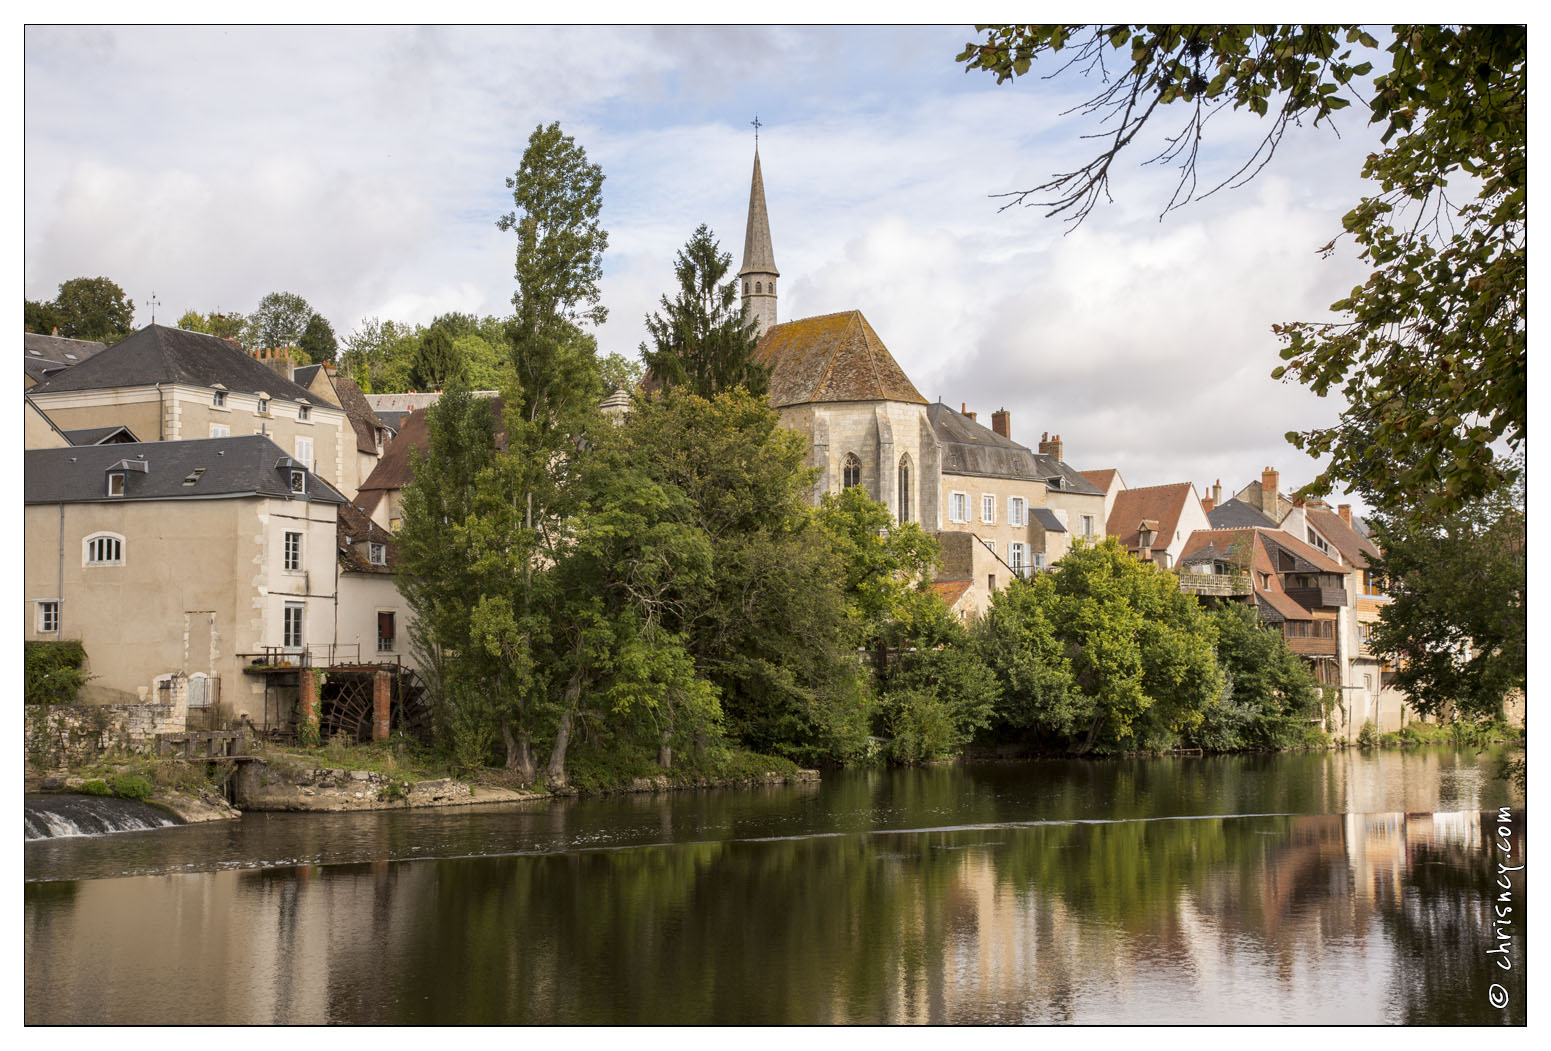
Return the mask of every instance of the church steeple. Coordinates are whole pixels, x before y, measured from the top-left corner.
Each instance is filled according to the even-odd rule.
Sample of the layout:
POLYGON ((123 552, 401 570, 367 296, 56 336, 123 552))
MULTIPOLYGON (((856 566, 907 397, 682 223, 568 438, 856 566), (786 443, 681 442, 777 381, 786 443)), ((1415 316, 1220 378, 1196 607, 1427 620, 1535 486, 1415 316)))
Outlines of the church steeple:
POLYGON ((758 330, 761 335, 777 324, 776 280, 779 274, 774 261, 758 148, 756 143, 745 239, 743 265, 739 272, 744 317, 758 322, 758 330))

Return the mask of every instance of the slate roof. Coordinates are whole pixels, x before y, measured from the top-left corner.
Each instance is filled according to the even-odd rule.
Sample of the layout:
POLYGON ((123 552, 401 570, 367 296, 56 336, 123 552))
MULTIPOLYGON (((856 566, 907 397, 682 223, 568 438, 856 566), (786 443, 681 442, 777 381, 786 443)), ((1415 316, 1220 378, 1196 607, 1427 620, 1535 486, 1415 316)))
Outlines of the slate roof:
POLYGON ((1213 529, 1223 529, 1257 527, 1274 527, 1278 524, 1253 505, 1237 498, 1233 498, 1207 512, 1207 518, 1213 529))
POLYGON ((24 361, 24 373, 26 377, 31 379, 34 384, 41 383, 50 376, 66 370, 69 366, 63 365, 48 359, 34 358, 29 358, 24 361))
POLYGON ((402 428, 404 421, 411 413, 407 410, 374 410, 375 417, 396 434, 402 428))
POLYGON ((373 455, 378 453, 376 434, 377 428, 383 425, 354 381, 350 377, 335 371, 330 377, 340 405, 344 409, 356 435, 358 451, 373 455))
POLYGON ((1106 525, 1106 532, 1118 538, 1122 546, 1130 550, 1138 550, 1140 546, 1139 524, 1145 520, 1154 530, 1153 547, 1166 548, 1173 542, 1186 501, 1196 499, 1191 482, 1185 482, 1121 490, 1117 494, 1106 525))
POLYGON ((927 406, 928 419, 942 448, 942 474, 1012 479, 1028 479, 1041 481, 1051 488, 1088 495, 1103 495, 1103 491, 1070 466, 1050 455, 1037 453, 1001 435, 939 401, 927 406))
POLYGON ((812 403, 887 400, 926 405, 925 401, 860 312, 855 310, 777 324, 762 336, 754 353, 754 362, 770 369, 770 404, 775 407, 812 403))
POLYGON ((321 397, 292 382, 227 341, 214 336, 153 324, 145 327, 80 364, 51 377, 32 389, 34 395, 65 391, 151 386, 158 382, 211 388, 219 383, 229 390, 291 401, 306 399, 309 404, 338 408, 321 397))
POLYGON ((73 446, 97 445, 116 439, 118 444, 138 443, 139 439, 125 425, 110 426, 61 431, 73 446))
POLYGON ((254 495, 342 504, 346 499, 323 479, 308 471, 305 497, 291 492, 289 484, 289 455, 264 434, 223 438, 26 450, 24 462, 24 500, 25 504, 98 503, 182 499, 236 498, 254 495), (127 459, 145 462, 147 470, 127 470, 124 496, 106 495, 106 471, 127 459), (190 484, 183 483, 198 470, 198 478, 190 484))
POLYGON ((94 356, 107 348, 107 344, 95 341, 86 341, 34 333, 24 333, 24 357, 29 360, 54 362, 66 366, 74 366, 94 356))
POLYGON ((310 387, 317 374, 323 368, 321 364, 296 367, 293 371, 293 381, 298 385, 306 389, 310 387))
POLYGON ((1029 509, 1031 516, 1040 523, 1046 532, 1067 532, 1066 527, 1051 509, 1046 507, 1037 507, 1029 509))
POLYGON ((398 553, 395 539, 391 533, 374 523, 363 508, 347 502, 339 508, 336 530, 339 568, 343 571, 385 575, 391 575, 398 568, 398 553), (370 563, 368 543, 384 543, 386 564, 377 565, 370 563))

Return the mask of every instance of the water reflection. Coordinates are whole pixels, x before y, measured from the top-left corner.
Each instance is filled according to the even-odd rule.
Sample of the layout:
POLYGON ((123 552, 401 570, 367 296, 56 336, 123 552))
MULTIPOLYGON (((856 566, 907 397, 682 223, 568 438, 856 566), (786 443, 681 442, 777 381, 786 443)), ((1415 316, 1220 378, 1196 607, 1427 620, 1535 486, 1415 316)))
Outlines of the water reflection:
MULTIPOLYGON (((1257 1022, 1523 1022, 1523 933, 1505 1011, 1487 1006, 1487 985, 1501 979, 1488 962, 1484 908, 1494 892, 1494 813, 1382 813, 1040 823, 691 842, 529 855, 285 868, 27 885, 27 1021, 456 1023, 1257 1022)), ((902 789, 913 815, 932 810, 947 782, 927 776, 902 789)), ((1513 812, 1514 852, 1523 853, 1523 813, 1513 812)))

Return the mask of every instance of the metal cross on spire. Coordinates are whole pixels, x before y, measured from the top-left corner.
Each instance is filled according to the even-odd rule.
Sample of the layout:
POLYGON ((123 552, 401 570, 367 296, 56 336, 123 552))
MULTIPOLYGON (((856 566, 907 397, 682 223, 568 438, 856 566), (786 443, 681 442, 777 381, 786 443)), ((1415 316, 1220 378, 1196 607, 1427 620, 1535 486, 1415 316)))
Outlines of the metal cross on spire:
POLYGON ((750 122, 755 129, 756 143, 756 151, 758 144, 758 138, 759 128, 763 126, 756 113, 755 118, 750 122))
POLYGON ((151 308, 151 323, 155 324, 155 310, 157 306, 161 305, 153 290, 149 304, 151 308))

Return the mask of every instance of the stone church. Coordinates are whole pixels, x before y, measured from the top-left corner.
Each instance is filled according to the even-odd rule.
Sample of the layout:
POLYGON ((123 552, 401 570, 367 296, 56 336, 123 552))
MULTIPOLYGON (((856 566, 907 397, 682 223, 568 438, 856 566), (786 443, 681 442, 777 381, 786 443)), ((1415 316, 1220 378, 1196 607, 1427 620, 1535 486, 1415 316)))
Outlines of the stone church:
POLYGON ((742 266, 738 274, 744 314, 757 323, 760 338, 754 358, 770 370, 770 398, 784 426, 809 438, 811 465, 819 469, 814 498, 858 484, 902 521, 916 522, 943 541, 944 565, 937 588, 961 613, 983 612, 991 594, 1012 577, 1046 568, 1068 550, 1074 537, 1094 540, 1105 533, 1105 492, 1061 460, 1062 440, 1044 435, 1037 452, 1012 440, 1010 413, 998 409, 988 429, 968 409, 927 402, 859 309, 784 322, 779 321, 776 268, 759 153, 755 151, 742 266))

